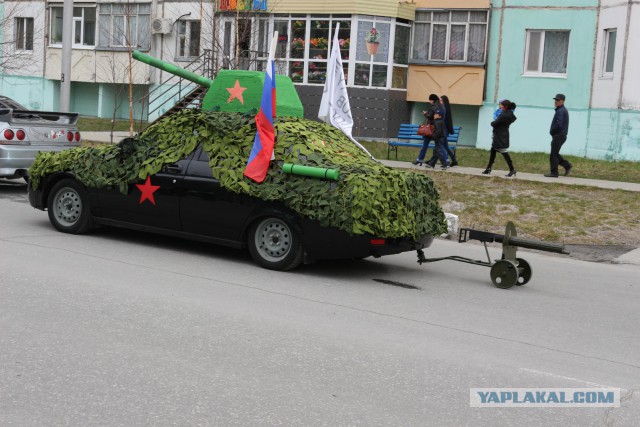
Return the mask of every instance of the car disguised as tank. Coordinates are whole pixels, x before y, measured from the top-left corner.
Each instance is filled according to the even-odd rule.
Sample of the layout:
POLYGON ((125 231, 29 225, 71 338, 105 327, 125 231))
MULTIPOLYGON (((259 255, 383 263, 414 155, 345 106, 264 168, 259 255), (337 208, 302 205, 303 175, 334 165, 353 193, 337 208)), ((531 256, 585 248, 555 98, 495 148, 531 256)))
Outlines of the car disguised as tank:
POLYGON ((220 244, 236 248, 248 248, 255 261, 263 267, 279 270, 291 269, 302 263, 326 259, 378 257, 428 247, 436 235, 446 232, 446 223, 432 180, 422 173, 392 169, 374 160, 338 130, 326 124, 295 117, 275 118, 277 136, 274 155, 263 183, 254 182, 243 175, 256 131, 255 118, 248 114, 184 110, 153 125, 141 134, 115 145, 79 148, 58 153, 40 153, 30 171, 29 200, 33 207, 48 211, 51 223, 61 232, 84 233, 95 225, 108 225, 148 231, 220 244), (287 164, 337 170, 337 180, 315 178, 287 173, 282 168, 287 164))

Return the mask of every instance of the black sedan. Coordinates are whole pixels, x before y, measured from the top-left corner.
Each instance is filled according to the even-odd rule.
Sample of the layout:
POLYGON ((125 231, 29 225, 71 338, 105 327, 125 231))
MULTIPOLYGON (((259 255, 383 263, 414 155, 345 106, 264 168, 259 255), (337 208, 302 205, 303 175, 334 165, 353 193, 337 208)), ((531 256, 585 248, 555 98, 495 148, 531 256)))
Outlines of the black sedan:
POLYGON ((381 238, 365 234, 350 234, 335 227, 322 226, 318 221, 309 219, 293 211, 280 202, 263 200, 249 195, 233 193, 223 188, 213 176, 207 152, 200 146, 187 157, 166 166, 159 172, 140 182, 129 184, 126 193, 116 188, 93 188, 85 186, 70 172, 60 172, 46 176, 37 188, 29 187, 29 200, 32 207, 47 211, 52 225, 61 232, 77 234, 86 232, 96 225, 122 227, 218 244, 240 249, 247 247, 255 261, 263 267, 276 270, 289 270, 301 264, 318 260, 375 257, 425 248, 431 244, 433 236, 427 235, 419 239, 401 238, 381 238))

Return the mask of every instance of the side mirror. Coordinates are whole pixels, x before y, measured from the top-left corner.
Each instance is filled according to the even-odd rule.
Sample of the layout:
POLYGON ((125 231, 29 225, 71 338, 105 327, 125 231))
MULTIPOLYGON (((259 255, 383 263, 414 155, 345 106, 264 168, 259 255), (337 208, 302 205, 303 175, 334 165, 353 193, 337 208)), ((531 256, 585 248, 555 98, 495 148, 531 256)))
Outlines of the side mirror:
POLYGON ((135 138, 131 137, 128 137, 123 139, 118 143, 118 146, 120 150, 120 154, 124 156, 126 156, 134 152, 134 146, 135 138))

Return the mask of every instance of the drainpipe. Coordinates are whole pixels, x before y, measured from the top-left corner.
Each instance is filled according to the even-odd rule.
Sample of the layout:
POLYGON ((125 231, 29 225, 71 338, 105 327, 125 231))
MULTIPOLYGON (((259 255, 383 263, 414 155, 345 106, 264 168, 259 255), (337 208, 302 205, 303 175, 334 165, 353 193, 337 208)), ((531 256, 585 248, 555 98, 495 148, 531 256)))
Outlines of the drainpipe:
POLYGON ((592 104, 594 85, 594 81, 596 77, 597 48, 598 35, 600 34, 599 23, 601 8, 601 0, 598 0, 596 21, 595 34, 593 48, 593 53, 592 74, 590 88, 590 95, 588 105, 589 108, 592 108, 592 104))
POLYGON ((590 127, 591 113, 593 107, 592 103, 593 99, 594 81, 596 77, 597 53, 597 46, 598 36, 600 33, 599 24, 601 8, 601 0, 598 0, 596 20, 595 34, 593 46, 593 55, 592 70, 590 86, 590 94, 589 98, 588 105, 589 110, 587 116, 587 122, 586 126, 587 134, 584 143, 584 159, 587 155, 590 127))
POLYGON ((619 92, 618 103, 617 108, 621 110, 625 75, 627 55, 627 49, 630 31, 630 26, 632 7, 633 0, 628 0, 626 22, 626 27, 624 44, 623 49, 623 56, 621 70, 621 76, 619 92))
POLYGON ((61 58, 61 78, 60 95, 59 108, 61 112, 70 112, 70 96, 71 74, 71 61, 73 37, 73 0, 64 0, 63 7, 63 30, 61 58))
POLYGON ((502 42, 503 24, 504 20, 505 4, 506 0, 502 0, 502 3, 500 13, 500 19, 498 41, 497 57, 496 70, 496 76, 495 81, 493 103, 495 104, 498 98, 499 84, 500 74, 501 52, 502 42))

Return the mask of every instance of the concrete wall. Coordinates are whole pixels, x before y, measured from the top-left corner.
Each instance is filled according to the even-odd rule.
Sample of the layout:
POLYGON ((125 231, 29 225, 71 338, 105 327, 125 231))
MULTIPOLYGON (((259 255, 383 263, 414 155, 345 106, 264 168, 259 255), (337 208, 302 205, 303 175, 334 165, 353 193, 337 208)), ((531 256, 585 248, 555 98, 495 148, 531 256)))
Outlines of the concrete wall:
MULTIPOLYGON (((471 105, 462 105, 452 103, 451 107, 454 126, 461 126, 461 130, 458 142, 458 145, 471 147, 475 147, 478 131, 478 127, 479 107, 471 105)), ((428 109, 429 104, 422 102, 415 102, 413 105, 410 123, 419 123, 423 122, 424 118, 420 112, 428 109)), ((452 102, 453 99, 451 96, 447 94, 452 102)))
POLYGON ((0 94, 7 96, 15 100, 29 109, 40 110, 55 110, 52 95, 52 83, 41 77, 26 77, 10 76, 5 75, 0 80, 0 94))

